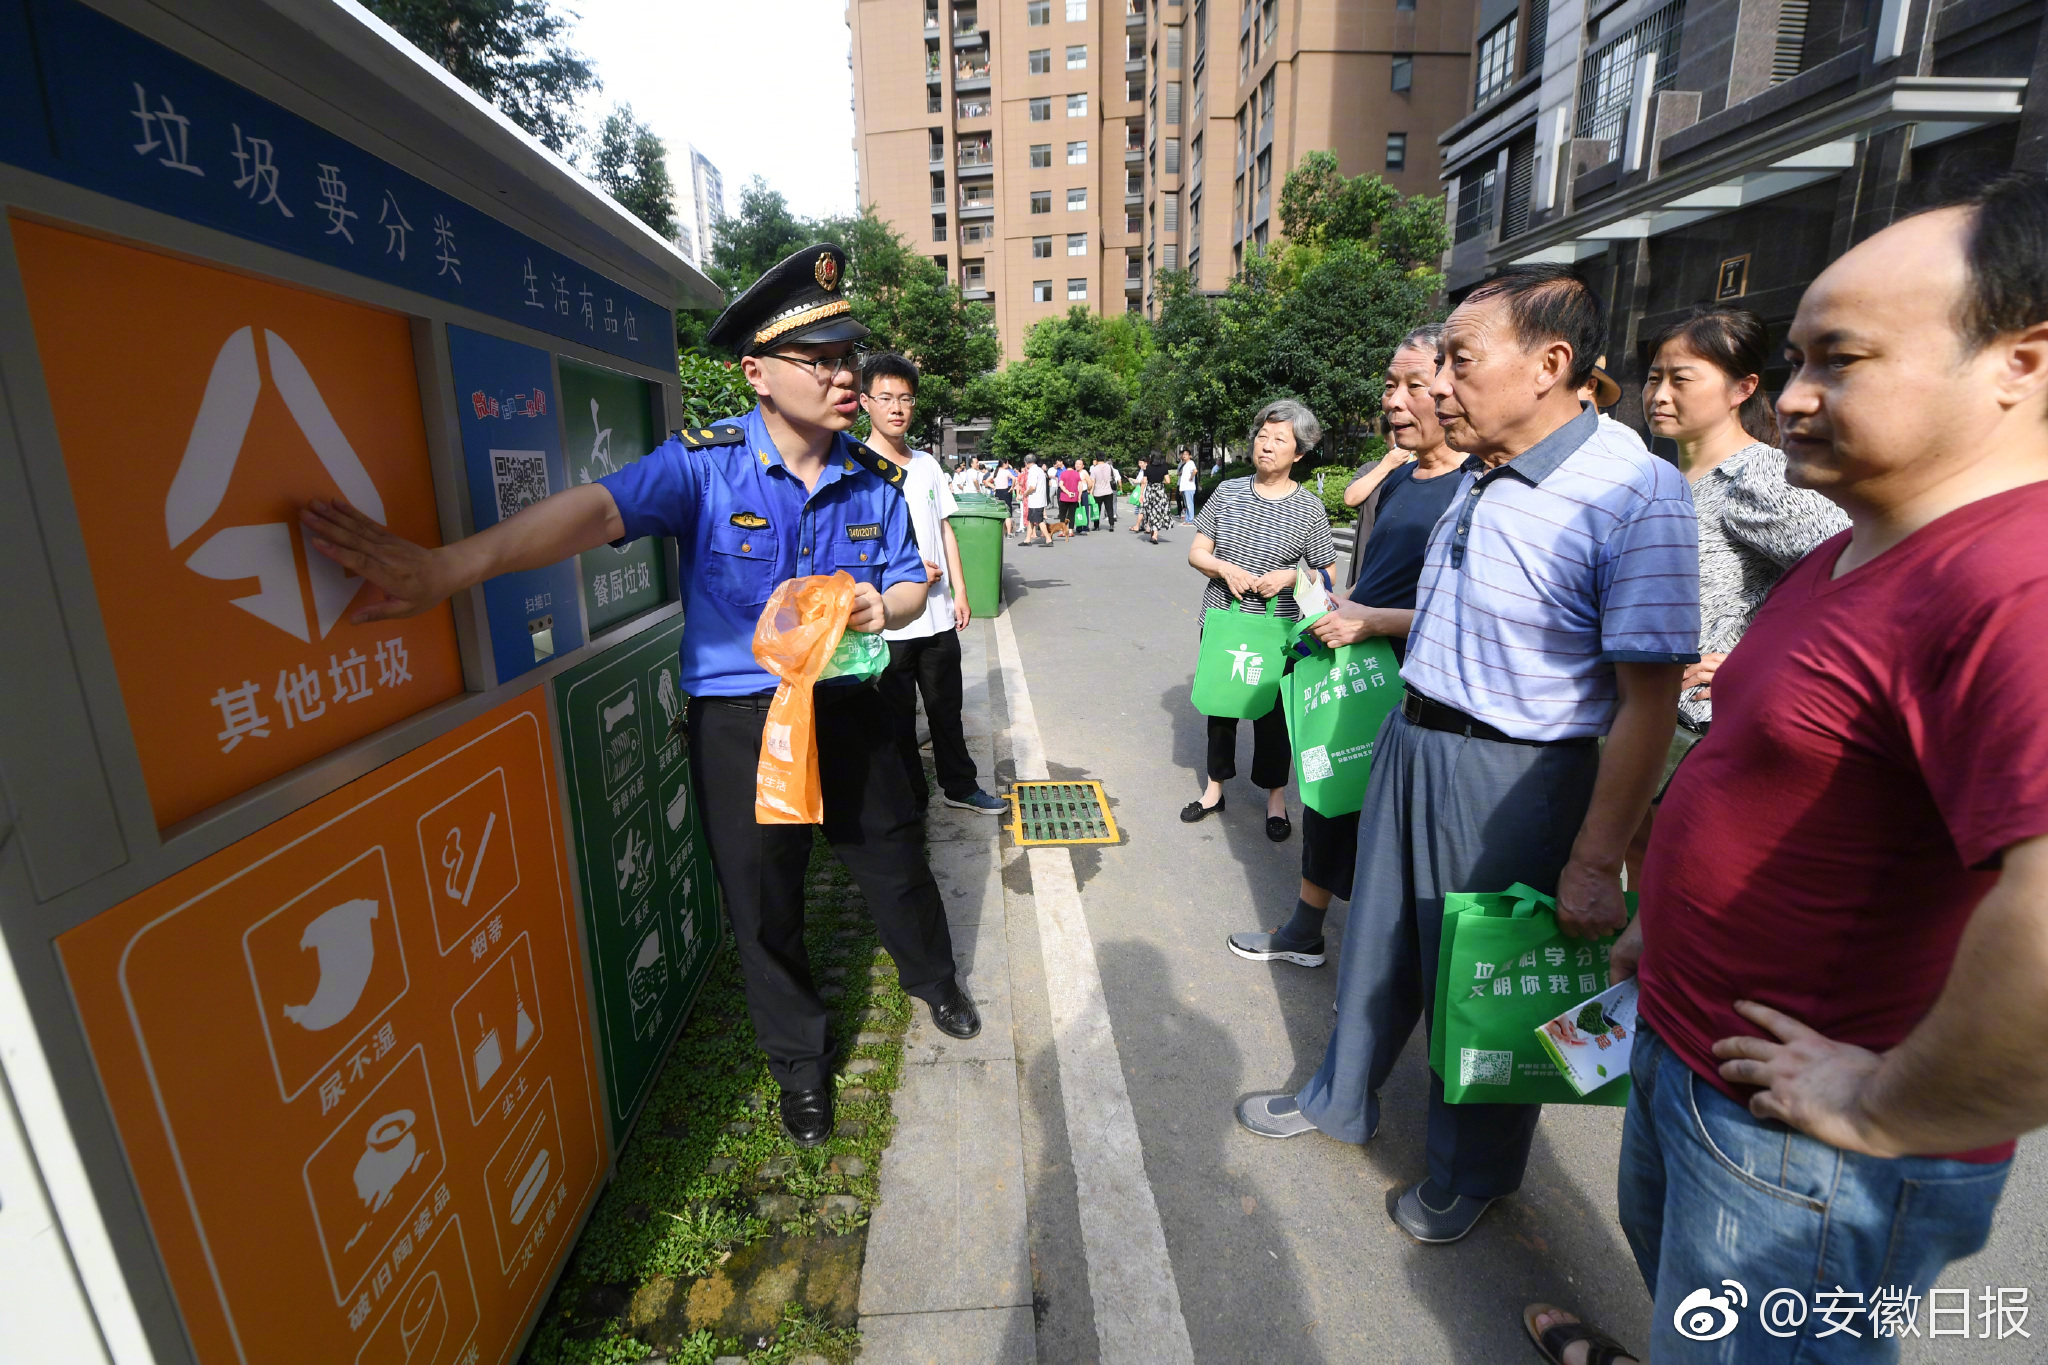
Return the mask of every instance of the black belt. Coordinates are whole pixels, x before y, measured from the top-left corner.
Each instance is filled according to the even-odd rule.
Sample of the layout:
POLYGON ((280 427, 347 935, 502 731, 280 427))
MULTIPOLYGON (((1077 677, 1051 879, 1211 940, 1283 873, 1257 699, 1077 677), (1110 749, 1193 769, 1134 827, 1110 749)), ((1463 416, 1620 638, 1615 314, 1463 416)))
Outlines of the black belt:
MULTIPOLYGON (((877 686, 878 679, 870 677, 852 683, 832 682, 815 685, 813 691, 814 706, 820 702, 833 703, 865 694, 877 686)), ((767 711, 776 694, 775 689, 758 693, 735 696, 703 696, 693 699, 704 704, 717 705, 762 712, 767 711)))
POLYGON ((1597 736, 1582 736, 1551 740, 1536 740, 1513 737, 1456 709, 1422 695, 1411 688, 1406 689, 1401 712, 1408 721, 1423 728, 1496 742, 1536 747, 1559 746, 1583 747, 1597 743, 1597 736))

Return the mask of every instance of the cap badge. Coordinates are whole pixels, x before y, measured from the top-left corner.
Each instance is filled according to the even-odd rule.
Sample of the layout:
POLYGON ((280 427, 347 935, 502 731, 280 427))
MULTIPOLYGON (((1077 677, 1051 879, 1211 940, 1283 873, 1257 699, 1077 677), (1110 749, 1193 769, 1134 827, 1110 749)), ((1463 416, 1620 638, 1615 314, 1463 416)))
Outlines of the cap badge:
POLYGON ((840 276, 840 264, 835 256, 828 252, 820 255, 814 265, 814 275, 820 287, 828 292, 836 291, 840 276))

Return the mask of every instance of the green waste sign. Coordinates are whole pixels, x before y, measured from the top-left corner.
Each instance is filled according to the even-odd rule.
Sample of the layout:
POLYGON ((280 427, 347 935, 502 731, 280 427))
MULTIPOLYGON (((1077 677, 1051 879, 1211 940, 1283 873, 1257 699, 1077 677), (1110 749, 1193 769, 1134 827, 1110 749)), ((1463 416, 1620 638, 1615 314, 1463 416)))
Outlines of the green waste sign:
POLYGON ((564 752, 572 836, 575 843, 614 1143, 623 1143, 627 1120, 636 1112, 708 969, 720 938, 719 902, 708 848, 697 813, 687 746, 672 727, 682 714, 678 650, 683 627, 681 616, 562 673, 553 680, 555 711, 564 752))
MULTIPOLYGON (((561 401, 569 482, 572 486, 595 482, 646 456, 659 442, 653 412, 654 386, 644 380, 563 358, 559 362, 561 401)), ((619 549, 602 547, 579 556, 580 588, 591 638, 608 626, 667 600, 660 538, 646 537, 619 549)))

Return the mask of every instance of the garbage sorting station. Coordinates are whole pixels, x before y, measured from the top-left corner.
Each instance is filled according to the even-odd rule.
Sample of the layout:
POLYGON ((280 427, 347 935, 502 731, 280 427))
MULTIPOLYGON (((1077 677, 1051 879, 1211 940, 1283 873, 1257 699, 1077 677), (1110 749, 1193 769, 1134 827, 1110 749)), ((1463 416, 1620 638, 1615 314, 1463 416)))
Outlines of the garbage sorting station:
POLYGON ((12 628, 0 674, 0 1301, 9 1360, 473 1365, 516 1358, 719 941, 717 895, 673 718, 680 621, 673 546, 654 539, 498 579, 407 621, 352 622, 374 593, 305 543, 297 512, 311 498, 343 499, 410 539, 440 545, 647 454, 680 414, 672 310, 719 298, 674 249, 364 11, 345 0, 0 0, 0 543, 12 628))

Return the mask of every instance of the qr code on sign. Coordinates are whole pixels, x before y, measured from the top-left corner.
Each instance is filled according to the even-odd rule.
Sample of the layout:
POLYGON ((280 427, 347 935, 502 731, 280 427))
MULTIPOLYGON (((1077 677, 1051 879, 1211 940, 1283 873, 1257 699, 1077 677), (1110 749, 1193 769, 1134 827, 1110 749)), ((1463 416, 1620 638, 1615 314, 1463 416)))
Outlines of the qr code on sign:
POLYGON ((1327 746, 1318 745, 1302 751, 1299 757, 1302 781, 1325 781, 1333 775, 1333 766, 1328 755, 1327 746))
POLYGON ((1514 1054, 1510 1051, 1483 1050, 1466 1048, 1460 1050, 1460 1084, 1468 1086, 1478 1084, 1506 1085, 1511 1084, 1514 1054))
POLYGON ((545 451, 493 450, 491 456, 498 517, 502 522, 524 508, 546 498, 549 493, 545 451))

